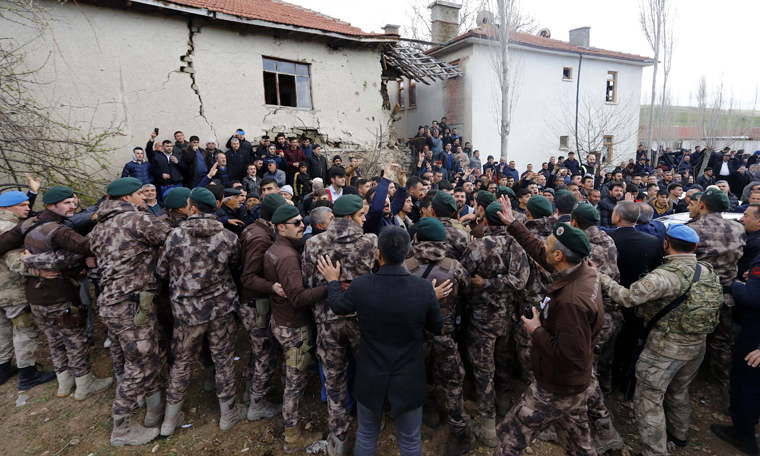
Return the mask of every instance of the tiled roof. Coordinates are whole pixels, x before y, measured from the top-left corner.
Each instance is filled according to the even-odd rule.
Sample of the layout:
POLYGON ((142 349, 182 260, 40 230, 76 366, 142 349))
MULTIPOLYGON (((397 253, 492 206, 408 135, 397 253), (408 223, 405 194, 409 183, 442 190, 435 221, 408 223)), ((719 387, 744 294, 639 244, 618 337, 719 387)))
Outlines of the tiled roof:
POLYGON ((356 37, 393 37, 398 36, 379 33, 368 33, 343 21, 303 7, 277 0, 163 0, 169 3, 197 8, 203 8, 213 12, 218 12, 239 17, 329 32, 356 37))

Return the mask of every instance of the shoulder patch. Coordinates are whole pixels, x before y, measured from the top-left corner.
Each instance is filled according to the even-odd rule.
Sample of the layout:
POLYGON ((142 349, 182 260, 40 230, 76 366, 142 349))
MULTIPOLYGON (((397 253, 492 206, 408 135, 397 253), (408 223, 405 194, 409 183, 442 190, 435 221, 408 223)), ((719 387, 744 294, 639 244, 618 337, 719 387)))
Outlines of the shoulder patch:
POLYGON ((651 292, 655 290, 655 286, 651 282, 649 279, 642 279, 640 283, 642 284, 647 291, 647 292, 651 292))
POLYGON ((410 272, 413 272, 420 267, 419 262, 414 258, 409 258, 405 260, 405 264, 407 268, 410 272))
POLYGON ((439 267, 443 270, 447 272, 451 270, 452 266, 452 259, 448 258, 445 258, 441 260, 439 267))

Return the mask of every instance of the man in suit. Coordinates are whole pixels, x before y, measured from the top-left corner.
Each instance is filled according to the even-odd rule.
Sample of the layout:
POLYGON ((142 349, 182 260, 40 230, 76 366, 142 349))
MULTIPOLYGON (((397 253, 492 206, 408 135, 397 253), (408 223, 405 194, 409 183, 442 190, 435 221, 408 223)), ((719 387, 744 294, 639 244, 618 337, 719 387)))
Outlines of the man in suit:
MULTIPOLYGON (((409 234, 402 227, 388 226, 379 233, 377 255, 380 267, 377 273, 355 278, 344 294, 341 288, 339 262, 334 265, 328 257, 319 258, 318 268, 328 283, 328 293, 331 310, 337 314, 357 314, 361 337, 355 387, 355 394, 358 404, 358 418, 359 424, 354 451, 355 456, 374 455, 381 424, 385 397, 389 400, 396 423, 401 456, 422 454, 420 429, 426 392, 424 353, 424 328, 435 334, 443 334, 443 321, 435 288, 433 284, 406 271, 403 264, 410 246, 409 234)), ((450 290, 442 290, 444 297, 450 290)))

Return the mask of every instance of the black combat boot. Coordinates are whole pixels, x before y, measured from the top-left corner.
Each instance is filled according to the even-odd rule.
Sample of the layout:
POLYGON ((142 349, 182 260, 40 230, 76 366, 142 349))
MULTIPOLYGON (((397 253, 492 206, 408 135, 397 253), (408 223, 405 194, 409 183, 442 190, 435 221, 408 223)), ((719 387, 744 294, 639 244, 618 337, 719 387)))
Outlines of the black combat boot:
POLYGON ((36 365, 23 368, 20 369, 19 378, 19 385, 18 387, 19 391, 25 391, 37 386, 51 381, 56 379, 56 373, 52 372, 38 371, 36 365))
POLYGON ((5 384, 9 378, 18 373, 18 368, 14 365, 12 365, 10 361, 6 362, 7 363, 0 364, 0 385, 5 384))

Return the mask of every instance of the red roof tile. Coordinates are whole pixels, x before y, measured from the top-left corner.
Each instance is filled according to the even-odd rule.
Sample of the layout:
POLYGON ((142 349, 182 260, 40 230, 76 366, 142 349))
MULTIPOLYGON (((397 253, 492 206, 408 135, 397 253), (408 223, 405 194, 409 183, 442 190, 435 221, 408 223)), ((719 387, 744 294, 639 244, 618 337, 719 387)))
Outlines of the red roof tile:
POLYGON ((388 35, 380 33, 369 33, 340 20, 306 8, 277 0, 163 0, 178 5, 208 9, 209 11, 223 13, 244 18, 318 30, 356 37, 394 37, 398 35, 388 35))

